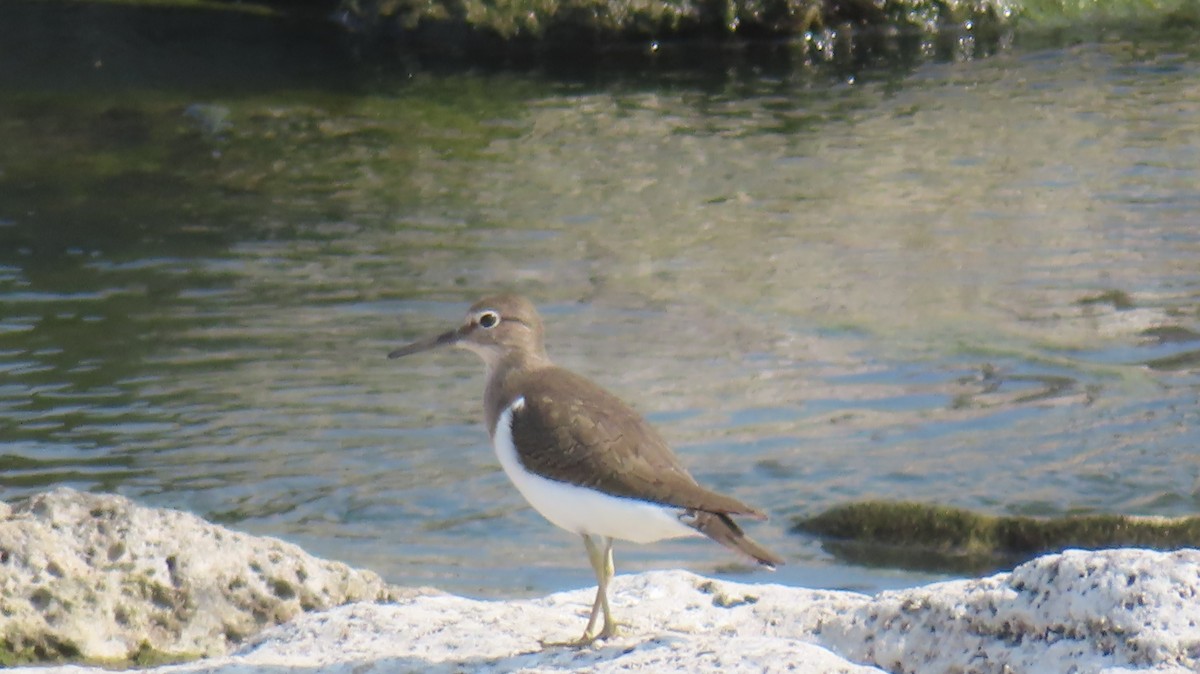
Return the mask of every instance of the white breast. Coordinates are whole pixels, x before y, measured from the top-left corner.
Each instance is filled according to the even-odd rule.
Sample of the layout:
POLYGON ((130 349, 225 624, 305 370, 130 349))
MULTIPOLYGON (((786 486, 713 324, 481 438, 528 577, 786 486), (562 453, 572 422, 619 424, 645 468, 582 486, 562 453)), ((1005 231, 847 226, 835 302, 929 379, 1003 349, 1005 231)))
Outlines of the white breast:
POLYGON ((518 397, 499 417, 493 438, 494 447, 502 468, 523 496, 538 512, 555 525, 574 533, 604 536, 641 543, 646 543, 671 538, 702 535, 678 520, 681 509, 629 498, 609 495, 595 490, 545 478, 528 471, 521 463, 513 442, 511 425, 514 411, 525 407, 524 398, 518 397))

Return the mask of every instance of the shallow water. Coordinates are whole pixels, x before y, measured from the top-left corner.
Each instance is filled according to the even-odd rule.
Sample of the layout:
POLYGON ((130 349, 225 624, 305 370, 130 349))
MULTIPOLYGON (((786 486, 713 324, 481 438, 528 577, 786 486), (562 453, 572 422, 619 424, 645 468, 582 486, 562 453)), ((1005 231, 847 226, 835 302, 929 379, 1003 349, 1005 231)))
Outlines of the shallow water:
MULTIPOLYGON (((844 566, 810 540, 786 533, 788 517, 866 498, 922 500, 1003 513, 1192 514, 1200 501, 1200 226, 1200 51, 1195 40, 1115 39, 1060 48, 1014 49, 985 60, 838 70, 785 62, 565 76, 534 72, 425 72, 353 61, 344 51, 234 35, 221 44, 138 29, 114 44, 101 37, 55 45, 58 57, 0 71, 0 485, 7 501, 57 484, 125 494, 151 505, 183 508, 248 532, 275 535, 403 583, 430 584, 465 594, 511 596, 582 585, 591 579, 580 544, 530 511, 499 470, 481 423, 482 366, 467 352, 385 360, 391 347, 454 325, 471 300, 500 288, 528 293, 544 309, 551 355, 629 400, 658 426, 702 482, 768 509, 775 517, 751 533, 793 561, 768 579, 792 584, 869 590, 924 582, 930 575, 844 566)), ((682 566, 701 573, 745 573, 724 550, 700 540, 618 548, 619 570, 682 566)), ((4 63, 46 41, 5 37, 4 63)))

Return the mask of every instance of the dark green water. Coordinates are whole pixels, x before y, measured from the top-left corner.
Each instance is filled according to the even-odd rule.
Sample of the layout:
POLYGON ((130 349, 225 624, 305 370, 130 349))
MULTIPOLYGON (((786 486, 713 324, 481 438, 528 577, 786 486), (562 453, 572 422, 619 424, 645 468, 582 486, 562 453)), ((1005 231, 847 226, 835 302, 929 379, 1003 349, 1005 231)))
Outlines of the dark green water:
MULTIPOLYGON (((527 292, 544 308, 552 355, 635 403, 675 445, 701 481, 770 510, 776 518, 752 533, 794 561, 769 579, 806 586, 872 589, 922 582, 925 575, 842 566, 811 541, 785 533, 787 517, 866 497, 932 501, 1000 513, 1194 513, 1200 498, 1200 43, 1194 37, 1107 39, 1064 47, 1014 48, 986 60, 814 67, 775 51, 765 62, 726 54, 717 68, 491 69, 439 72, 367 56, 305 27, 220 21, 199 27, 172 14, 0 5, 0 483, 6 500, 60 485, 123 493, 147 504, 187 509, 242 530, 283 537, 319 554, 378 570, 391 580, 486 596, 541 592, 591 582, 580 545, 529 510, 498 468, 481 423, 482 366, 466 352, 387 362, 391 347, 455 324, 470 301, 501 288, 527 292)), ((702 573, 737 572, 719 546, 691 541, 619 548, 620 570, 682 566, 702 573)))

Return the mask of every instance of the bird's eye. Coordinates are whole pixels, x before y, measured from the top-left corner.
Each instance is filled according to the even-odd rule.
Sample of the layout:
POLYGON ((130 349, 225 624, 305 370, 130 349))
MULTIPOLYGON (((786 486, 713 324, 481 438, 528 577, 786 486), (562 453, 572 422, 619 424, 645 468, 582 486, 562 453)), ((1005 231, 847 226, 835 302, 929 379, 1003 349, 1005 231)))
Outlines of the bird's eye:
POLYGON ((478 324, 485 329, 489 329, 493 328, 500 323, 500 315, 494 311, 485 311, 478 317, 478 324))

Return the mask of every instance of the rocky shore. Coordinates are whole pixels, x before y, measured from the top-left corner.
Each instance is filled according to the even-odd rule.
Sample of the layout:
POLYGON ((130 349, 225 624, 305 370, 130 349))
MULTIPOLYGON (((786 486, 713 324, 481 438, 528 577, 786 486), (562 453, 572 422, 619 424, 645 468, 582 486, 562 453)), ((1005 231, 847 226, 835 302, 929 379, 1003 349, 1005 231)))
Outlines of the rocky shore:
POLYGON ((587 649, 543 648, 540 641, 574 637, 590 605, 593 590, 584 588, 532 600, 478 601, 422 589, 390 587, 375 574, 318 559, 289 544, 230 531, 184 513, 140 507, 124 498, 58 489, 0 512, 0 663, 34 665, 15 671, 87 672, 172 661, 187 662, 150 668, 154 672, 458 672, 462 671, 851 672, 1194 672, 1200 663, 1200 550, 1160 552, 1135 549, 1067 552, 1043 556, 1000 575, 869 595, 711 580, 680 570, 618 576, 611 591, 615 610, 627 624, 624 636, 587 649))

